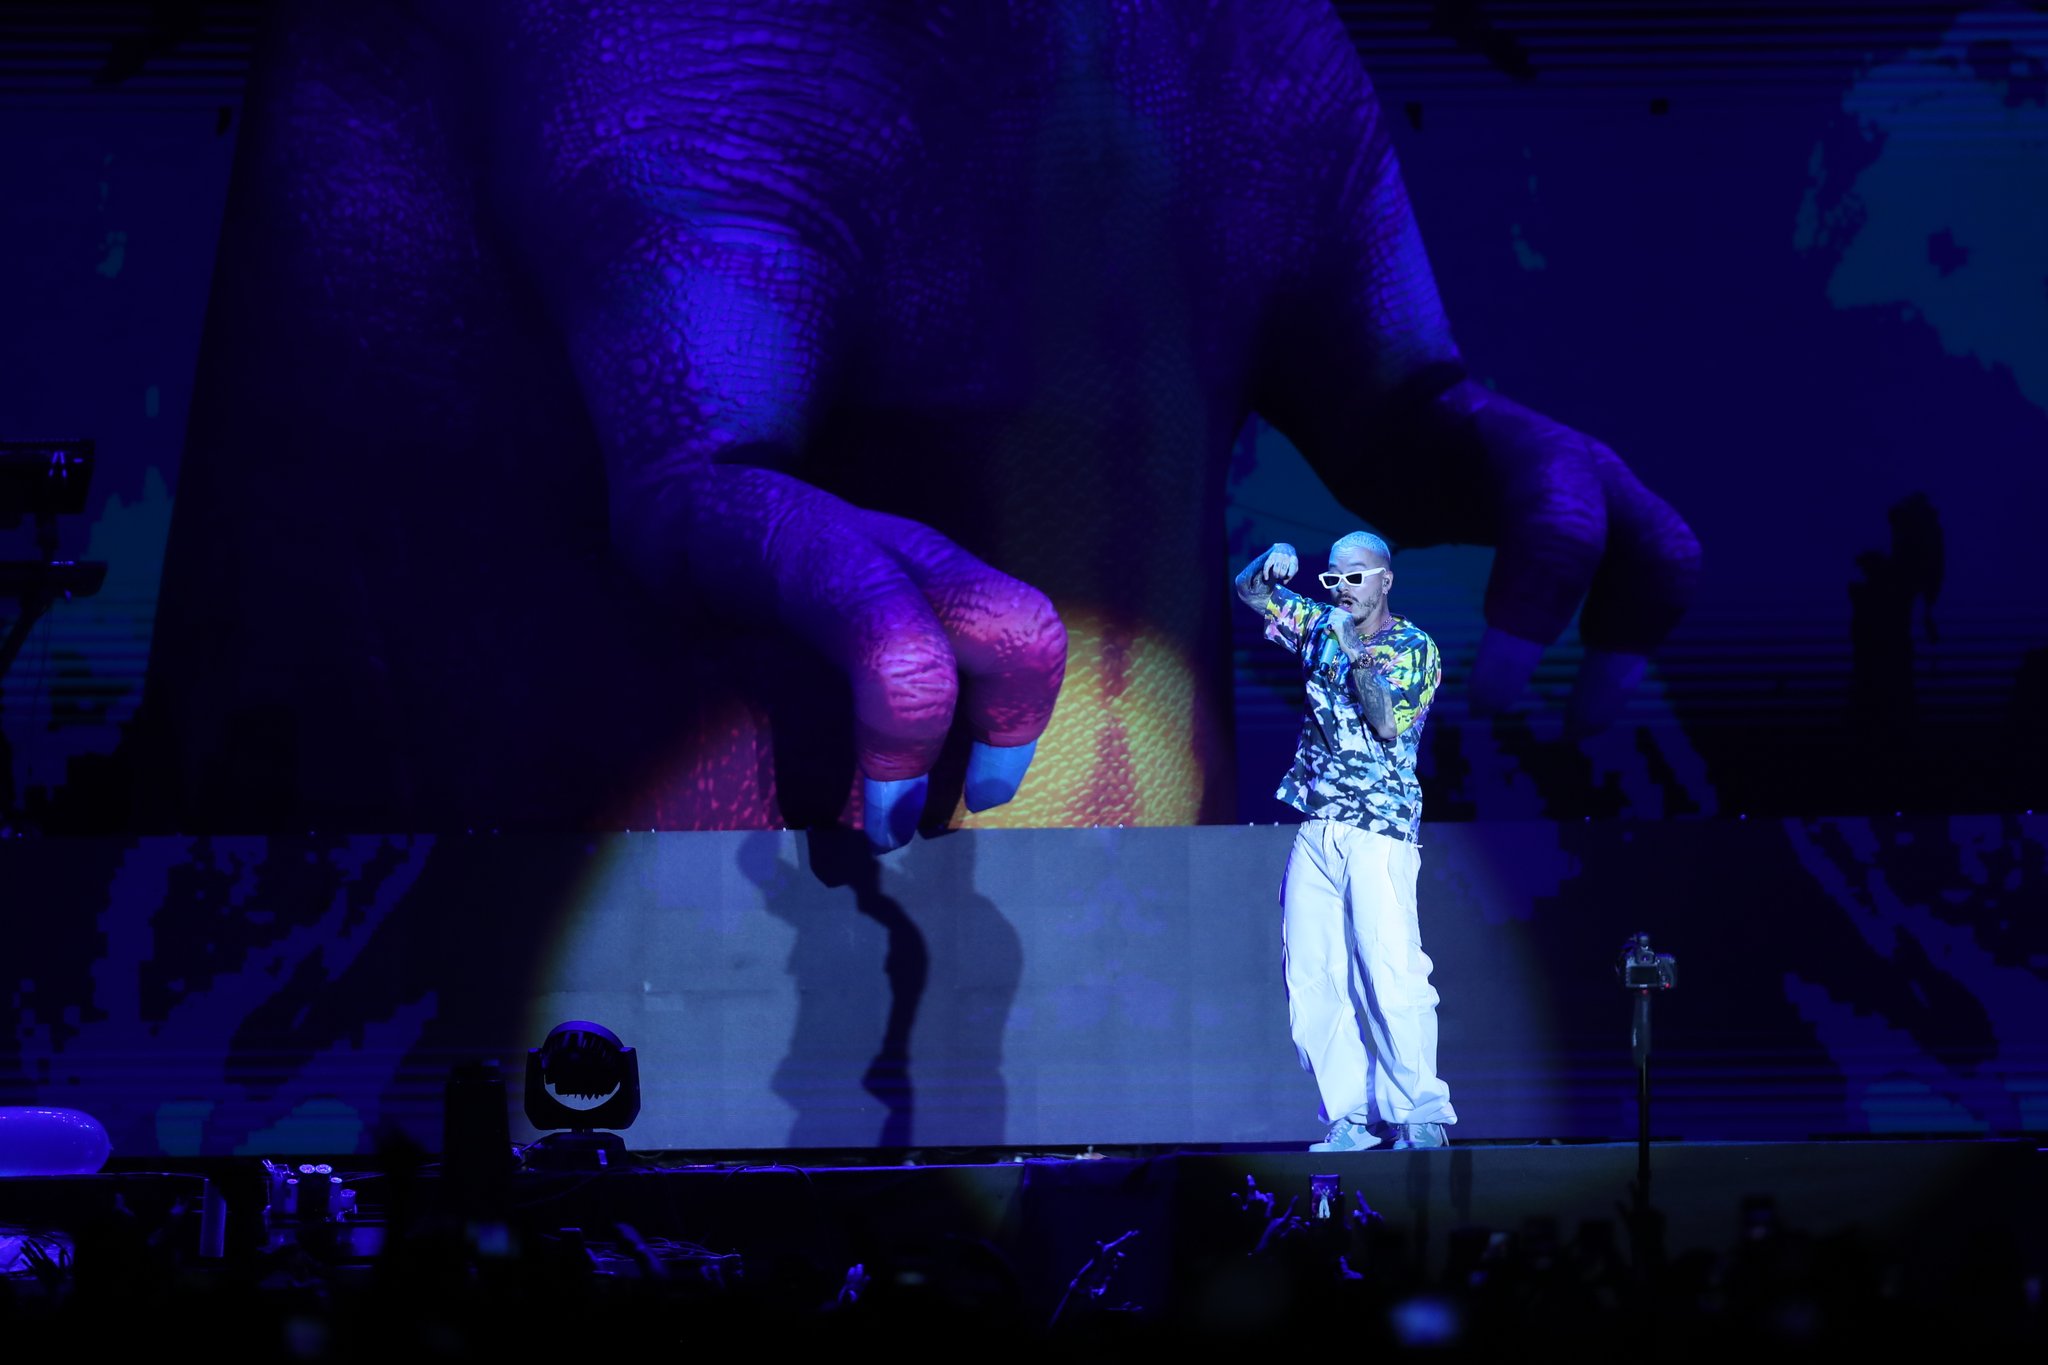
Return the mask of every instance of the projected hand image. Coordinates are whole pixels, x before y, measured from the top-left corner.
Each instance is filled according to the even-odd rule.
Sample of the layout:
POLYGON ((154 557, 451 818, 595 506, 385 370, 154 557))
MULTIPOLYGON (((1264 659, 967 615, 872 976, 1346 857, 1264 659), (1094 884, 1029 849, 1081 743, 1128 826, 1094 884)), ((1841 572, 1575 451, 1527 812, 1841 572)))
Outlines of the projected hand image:
POLYGON ((932 824, 1169 824, 1230 817, 1222 492, 1232 440, 1254 412, 1287 433, 1341 500, 1403 547, 1461 540, 1498 546, 1472 700, 1506 706, 1582 602, 1588 661, 1573 716, 1588 729, 1611 718, 1691 595, 1698 548, 1681 520, 1601 444, 1470 381, 1450 334, 1372 89, 1343 28, 1326 5, 1252 1, 1203 8, 903 11, 836 5, 642 3, 600 10, 523 3, 286 9, 263 50, 232 200, 167 576, 152 697, 185 746, 176 818, 209 821, 208 774, 266 707, 318 717, 317 736, 255 766, 278 794, 236 808, 244 820, 334 818, 413 828, 500 822, 738 828, 856 818, 883 849, 932 824), (533 648, 574 621, 572 645, 533 648))

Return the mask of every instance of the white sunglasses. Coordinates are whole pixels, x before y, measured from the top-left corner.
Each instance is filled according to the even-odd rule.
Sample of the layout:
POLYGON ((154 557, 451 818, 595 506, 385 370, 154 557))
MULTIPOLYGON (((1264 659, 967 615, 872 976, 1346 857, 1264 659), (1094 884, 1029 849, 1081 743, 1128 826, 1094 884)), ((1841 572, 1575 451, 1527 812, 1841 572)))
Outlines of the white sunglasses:
POLYGON ((1320 582, 1325 589, 1334 589, 1340 584, 1355 587, 1362 586, 1369 577, 1388 571, 1383 565, 1373 569, 1341 573, 1333 572, 1324 572, 1318 575, 1320 582))

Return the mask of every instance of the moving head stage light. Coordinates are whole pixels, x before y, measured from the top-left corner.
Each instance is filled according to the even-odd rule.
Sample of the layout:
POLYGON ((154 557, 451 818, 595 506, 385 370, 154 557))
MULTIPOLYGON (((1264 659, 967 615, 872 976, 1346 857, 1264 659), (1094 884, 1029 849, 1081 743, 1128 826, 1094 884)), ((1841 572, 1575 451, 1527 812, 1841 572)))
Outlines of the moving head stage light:
POLYGON ((551 1030, 541 1047, 528 1051, 523 1110, 534 1128, 557 1130, 527 1148, 528 1164, 543 1167, 607 1167, 612 1153, 624 1153, 624 1140, 616 1133, 596 1130, 628 1128, 639 1114, 640 1090, 637 1055, 609 1029, 588 1021, 567 1021, 551 1030))

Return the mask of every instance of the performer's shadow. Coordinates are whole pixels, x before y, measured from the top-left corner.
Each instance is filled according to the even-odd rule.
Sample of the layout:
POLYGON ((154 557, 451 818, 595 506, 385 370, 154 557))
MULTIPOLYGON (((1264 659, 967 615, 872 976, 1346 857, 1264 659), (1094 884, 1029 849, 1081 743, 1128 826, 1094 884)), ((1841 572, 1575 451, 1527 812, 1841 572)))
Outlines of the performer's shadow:
POLYGON ((972 840, 921 841, 882 860, 859 832, 824 824, 804 833, 802 870, 774 856, 785 836, 765 833, 749 841, 740 864, 765 893, 766 908, 797 931, 787 966, 797 990, 797 1015, 787 1054, 775 1071, 771 1089, 797 1111, 786 1142, 793 1147, 870 1146, 903 1150, 919 1144, 999 1143, 1005 1131, 1006 1091, 1001 1072, 1003 1034, 1022 968, 1019 936, 995 905, 974 891, 972 840), (876 1103, 883 1109, 879 1131, 872 1126, 876 1103))

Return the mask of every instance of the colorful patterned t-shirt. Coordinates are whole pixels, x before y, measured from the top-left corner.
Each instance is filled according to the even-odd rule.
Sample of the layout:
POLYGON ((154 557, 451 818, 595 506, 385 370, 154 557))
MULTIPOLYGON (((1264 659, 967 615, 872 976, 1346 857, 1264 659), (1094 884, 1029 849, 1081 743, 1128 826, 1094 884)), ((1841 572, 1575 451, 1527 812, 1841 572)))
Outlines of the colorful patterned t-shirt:
POLYGON ((1423 795, 1415 770, 1424 721, 1441 678, 1440 653, 1430 636, 1403 618, 1390 617, 1355 664, 1347 657, 1331 626, 1337 608, 1275 586, 1265 606, 1266 635, 1297 653, 1302 660, 1307 708, 1294 762, 1275 797, 1312 817, 1330 819, 1412 842, 1417 842, 1423 795), (1375 667, 1387 678, 1392 694, 1396 739, 1381 741, 1366 722, 1350 678, 1353 667, 1375 667))

